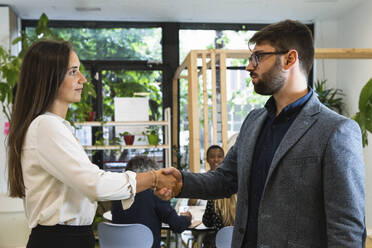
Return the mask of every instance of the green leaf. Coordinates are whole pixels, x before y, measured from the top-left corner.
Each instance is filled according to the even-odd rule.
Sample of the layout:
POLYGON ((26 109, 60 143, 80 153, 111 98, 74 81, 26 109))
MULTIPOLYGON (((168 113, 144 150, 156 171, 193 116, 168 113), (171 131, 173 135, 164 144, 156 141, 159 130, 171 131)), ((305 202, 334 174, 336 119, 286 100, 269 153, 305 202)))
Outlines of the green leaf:
POLYGON ((12 41, 12 45, 16 45, 15 44, 22 41, 23 37, 21 36, 17 38, 16 38, 12 41))
POLYGON ((361 112, 365 112, 369 110, 367 109, 371 109, 372 95, 372 78, 371 78, 362 89, 360 94, 359 103, 359 108, 361 112))

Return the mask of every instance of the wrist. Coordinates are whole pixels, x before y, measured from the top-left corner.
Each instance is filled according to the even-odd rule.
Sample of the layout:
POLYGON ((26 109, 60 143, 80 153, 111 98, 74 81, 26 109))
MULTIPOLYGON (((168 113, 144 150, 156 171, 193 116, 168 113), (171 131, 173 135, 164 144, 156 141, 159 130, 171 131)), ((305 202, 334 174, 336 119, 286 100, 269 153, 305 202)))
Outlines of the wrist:
POLYGON ((156 190, 158 186, 158 176, 156 172, 157 171, 151 170, 147 171, 152 175, 152 184, 151 188, 154 190, 156 190))

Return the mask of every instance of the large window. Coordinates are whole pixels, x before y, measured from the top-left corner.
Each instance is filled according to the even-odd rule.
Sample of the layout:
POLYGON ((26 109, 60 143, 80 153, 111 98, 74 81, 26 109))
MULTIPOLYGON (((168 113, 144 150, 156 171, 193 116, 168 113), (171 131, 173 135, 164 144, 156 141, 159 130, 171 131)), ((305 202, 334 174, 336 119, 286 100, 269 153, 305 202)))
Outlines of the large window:
MULTIPOLYGON (((93 84, 97 94, 96 98, 90 100, 94 107, 95 120, 104 121, 114 121, 114 97, 144 97, 148 99, 150 108, 149 115, 151 120, 162 120, 163 100, 163 69, 162 60, 163 56, 162 37, 162 28, 158 25, 125 25, 121 23, 96 23, 96 27, 91 27, 85 23, 54 22, 50 21, 50 28, 58 37, 71 42, 82 63, 85 67, 85 75, 89 82, 93 84)), ((84 145, 100 144, 108 141, 113 143, 118 136, 115 132, 115 128, 97 128, 85 127, 78 130, 79 137, 84 145)), ((138 153, 156 154, 157 159, 163 153, 161 149, 153 149, 148 151, 124 150, 123 152, 109 151, 92 152, 94 162, 100 165, 113 161, 127 161, 132 156, 138 153)), ((31 36, 35 31, 35 22, 25 21, 23 30, 31 36)), ((74 104, 70 108, 78 108, 74 104)))
MULTIPOLYGON (((227 59, 226 85, 228 105, 228 138, 238 132, 245 117, 253 108, 262 107, 268 98, 257 94, 253 91, 253 87, 250 81, 251 79, 248 72, 244 70, 248 62, 243 59, 227 59)), ((182 61, 190 50, 209 49, 248 49, 248 40, 256 32, 244 30, 239 31, 229 30, 180 30, 180 58, 182 61)), ((187 80, 180 80, 180 142, 181 150, 187 150, 189 135, 187 112, 188 103, 187 80)), ((200 130, 201 152, 201 159, 205 162, 204 153, 204 132, 202 124, 200 130)), ((217 70, 217 94, 219 95, 221 91, 219 77, 217 70)), ((202 106, 201 84, 199 90, 199 104, 202 106)), ((201 170, 205 170, 205 164, 201 164, 201 170)), ((218 118, 218 126, 220 129, 220 118, 218 118)), ((220 113, 220 107, 219 102, 217 108, 220 113)), ((209 145, 212 143, 212 137, 210 137, 209 145)), ((201 75, 198 82, 202 82, 201 75)), ((220 139, 218 144, 222 145, 220 139)), ((211 128, 208 133, 212 133, 211 128)), ((201 61, 199 59, 199 67, 201 61)))
MULTIPOLYGON (((153 61, 160 62, 162 61, 161 32, 161 28, 155 27, 153 28, 51 28, 51 30, 63 39, 71 42, 81 61, 82 60, 130 60, 153 61)), ((34 31, 35 27, 26 27, 26 33, 30 34, 34 31)))

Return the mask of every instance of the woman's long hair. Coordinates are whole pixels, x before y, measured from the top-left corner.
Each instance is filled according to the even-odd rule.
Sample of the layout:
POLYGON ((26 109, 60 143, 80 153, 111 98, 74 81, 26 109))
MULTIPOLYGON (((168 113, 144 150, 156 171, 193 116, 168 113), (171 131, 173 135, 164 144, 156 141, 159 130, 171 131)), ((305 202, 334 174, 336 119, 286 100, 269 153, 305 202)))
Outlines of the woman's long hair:
POLYGON ((229 198, 226 198, 215 200, 215 207, 216 213, 217 213, 221 216, 222 222, 224 226, 229 226, 234 225, 236 211, 237 195, 236 193, 229 198))
POLYGON ((8 140, 7 153, 8 151, 8 181, 9 195, 12 197, 18 197, 23 198, 25 195, 25 187, 23 179, 21 163, 21 153, 25 136, 30 123, 38 116, 46 112, 51 106, 57 96, 59 88, 62 83, 67 72, 69 61, 70 53, 72 49, 68 42, 61 42, 44 40, 35 43, 27 50, 23 59, 21 70, 14 103, 12 110, 8 140))

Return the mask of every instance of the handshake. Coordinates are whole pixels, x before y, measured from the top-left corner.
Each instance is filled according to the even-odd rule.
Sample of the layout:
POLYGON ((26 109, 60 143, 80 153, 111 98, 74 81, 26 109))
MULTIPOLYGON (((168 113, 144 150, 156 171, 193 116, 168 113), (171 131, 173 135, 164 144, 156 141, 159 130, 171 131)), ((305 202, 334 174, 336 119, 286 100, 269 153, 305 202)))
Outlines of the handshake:
POLYGON ((156 175, 156 186, 154 189, 154 194, 156 195, 163 200, 169 200, 173 197, 177 196, 180 192, 182 188, 183 183, 182 180, 182 176, 180 172, 180 171, 173 167, 169 167, 171 168, 166 168, 155 171, 156 175))

